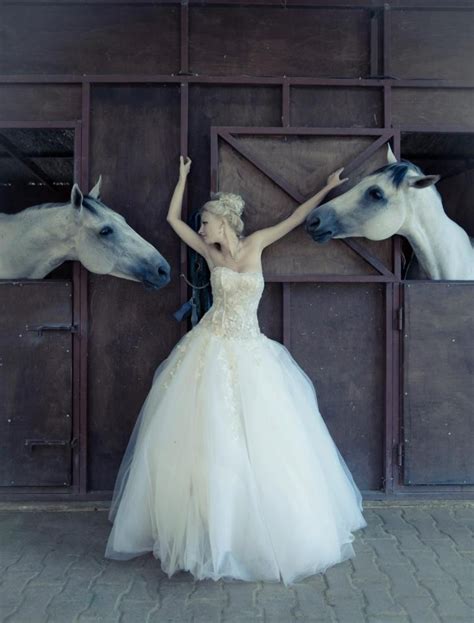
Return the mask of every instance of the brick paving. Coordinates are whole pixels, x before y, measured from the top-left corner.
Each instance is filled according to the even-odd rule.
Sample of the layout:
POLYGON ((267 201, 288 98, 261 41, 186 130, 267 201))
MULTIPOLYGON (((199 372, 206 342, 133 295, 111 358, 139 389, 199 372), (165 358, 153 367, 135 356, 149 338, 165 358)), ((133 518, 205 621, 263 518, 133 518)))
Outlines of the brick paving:
POLYGON ((179 573, 170 579, 160 570, 159 563, 150 555, 122 562, 104 559, 103 554, 110 527, 107 519, 106 504, 77 503, 68 505, 0 504, 0 621, 7 623, 265 623, 317 622, 338 623, 474 623, 474 501, 370 501, 363 504, 368 526, 357 533, 354 543, 356 558, 332 567, 323 575, 318 575, 290 587, 275 583, 228 581, 196 581, 187 573, 179 573))

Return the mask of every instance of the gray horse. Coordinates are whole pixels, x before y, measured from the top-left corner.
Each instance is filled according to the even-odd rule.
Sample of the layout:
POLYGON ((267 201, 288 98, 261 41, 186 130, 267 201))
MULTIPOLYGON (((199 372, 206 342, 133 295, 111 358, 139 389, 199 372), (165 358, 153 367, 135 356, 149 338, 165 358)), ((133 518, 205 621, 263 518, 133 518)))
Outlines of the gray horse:
POLYGON ((83 195, 77 184, 73 185, 69 203, 48 203, 30 207, 16 214, 0 213, 0 279, 41 279, 66 260, 77 260, 93 273, 110 275, 142 283, 149 288, 159 289, 170 281, 170 268, 168 263, 157 250, 130 227, 123 217, 105 205, 100 199, 101 177, 97 183, 87 196, 83 195))
POLYGON ((474 280, 474 243, 463 229, 448 217, 444 211, 441 198, 434 185, 440 178, 436 175, 425 175, 415 164, 405 161, 398 162, 389 146, 387 156, 388 164, 367 176, 347 192, 314 209, 307 217, 306 230, 316 242, 324 242, 332 238, 363 237, 373 240, 384 240, 397 233, 407 238, 411 245, 422 270, 430 280, 474 280))

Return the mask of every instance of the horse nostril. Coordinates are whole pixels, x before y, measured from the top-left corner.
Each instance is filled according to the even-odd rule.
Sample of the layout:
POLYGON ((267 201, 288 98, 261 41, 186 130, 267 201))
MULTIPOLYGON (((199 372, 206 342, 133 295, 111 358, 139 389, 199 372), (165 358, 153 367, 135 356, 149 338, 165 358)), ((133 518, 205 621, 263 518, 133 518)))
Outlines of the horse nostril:
POLYGON ((169 269, 165 267, 161 266, 158 269, 158 274, 162 277, 167 277, 169 274, 169 269))
POLYGON ((320 224, 320 219, 321 218, 315 217, 310 220, 312 221, 308 221, 306 225, 306 230, 309 232, 314 230, 318 228, 320 224))

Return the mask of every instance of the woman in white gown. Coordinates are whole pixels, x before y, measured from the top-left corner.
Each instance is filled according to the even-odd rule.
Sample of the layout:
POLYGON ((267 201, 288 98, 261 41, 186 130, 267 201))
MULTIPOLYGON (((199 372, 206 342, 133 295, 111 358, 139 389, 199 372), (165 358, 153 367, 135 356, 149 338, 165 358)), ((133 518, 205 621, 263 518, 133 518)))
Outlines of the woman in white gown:
POLYGON ((258 328, 257 309, 264 286, 260 258, 264 248, 301 224, 330 190, 341 183, 339 170, 330 176, 326 186, 278 225, 241 237, 243 201, 239 196, 228 193, 203 205, 200 233, 196 233, 181 218, 182 197, 191 162, 180 157, 180 177, 171 202, 167 220, 178 235, 208 261, 214 302, 197 326, 185 335, 158 368, 150 391, 137 420, 118 474, 109 517, 114 522, 104 556, 115 559, 128 559, 151 551, 169 576, 180 569, 190 571, 195 578, 231 578, 292 583, 354 556, 352 532, 365 526, 360 493, 319 412, 313 384, 282 345, 264 336, 258 328))

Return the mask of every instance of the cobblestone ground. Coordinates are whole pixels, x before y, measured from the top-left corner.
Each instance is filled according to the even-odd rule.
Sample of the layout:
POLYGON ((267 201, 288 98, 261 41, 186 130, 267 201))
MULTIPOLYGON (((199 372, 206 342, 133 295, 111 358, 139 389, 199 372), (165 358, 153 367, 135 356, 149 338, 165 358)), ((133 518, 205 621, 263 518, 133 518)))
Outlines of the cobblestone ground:
POLYGON ((45 510, 44 506, 22 508, 6 504, 0 505, 0 621, 16 623, 113 623, 250 623, 254 621, 272 623, 311 622, 370 623, 472 623, 474 619, 474 501, 428 502, 366 502, 364 514, 369 526, 357 533, 355 543, 356 557, 292 587, 274 583, 246 583, 238 581, 194 581, 188 573, 181 573, 169 578, 161 572, 158 562, 150 555, 124 562, 110 561, 102 557, 110 527, 104 505, 73 505, 45 510))

